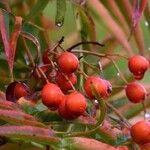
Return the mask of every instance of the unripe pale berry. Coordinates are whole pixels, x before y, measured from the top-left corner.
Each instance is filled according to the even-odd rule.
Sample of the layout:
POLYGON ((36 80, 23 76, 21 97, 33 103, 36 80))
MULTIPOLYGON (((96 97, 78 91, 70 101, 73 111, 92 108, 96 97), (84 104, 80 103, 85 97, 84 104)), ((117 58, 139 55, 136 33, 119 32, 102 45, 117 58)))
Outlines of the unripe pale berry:
POLYGON ((81 115, 85 112, 87 105, 86 99, 85 98, 80 92, 74 91, 74 92, 66 96, 66 107, 68 111, 69 112, 74 115, 77 116, 81 115))
POLYGON ((131 133, 132 139, 138 144, 142 144, 149 143, 150 141, 150 122, 146 121, 140 121, 138 122, 132 126, 130 131, 131 133))
POLYGON ((58 62, 57 60, 59 68, 62 72, 63 72, 67 74, 70 74, 74 72, 78 68, 79 64, 78 58, 73 53, 69 52, 63 52, 63 54, 62 52, 58 58, 58 62))
POLYGON ((131 82, 133 83, 130 83, 126 86, 125 91, 126 91, 126 95, 131 102, 135 103, 139 103, 145 100, 146 95, 146 91, 143 85, 139 84, 141 83, 131 82))
POLYGON ((77 83, 77 78, 75 74, 74 73, 66 75, 67 74, 63 74, 59 72, 57 72, 56 77, 56 81, 59 87, 64 91, 66 91, 72 89, 71 82, 73 86, 74 85, 77 83))
POLYGON ((102 98, 107 98, 110 94, 112 88, 110 82, 106 80, 104 80, 97 76, 91 76, 89 77, 88 77, 84 85, 84 89, 88 97, 92 99, 95 99, 94 92, 93 94, 92 86, 93 86, 102 98))
POLYGON ((57 109, 62 101, 64 97, 64 95, 59 87, 55 84, 51 83, 48 83, 45 85, 44 86, 41 93, 42 99, 43 104, 50 108, 54 108, 54 109, 56 108, 57 109))
POLYGON ((148 68, 149 67, 149 63, 147 59, 145 57, 138 55, 134 56, 133 56, 129 58, 128 63, 129 70, 132 72, 135 78, 140 80, 141 79, 143 78, 145 72, 148 68))

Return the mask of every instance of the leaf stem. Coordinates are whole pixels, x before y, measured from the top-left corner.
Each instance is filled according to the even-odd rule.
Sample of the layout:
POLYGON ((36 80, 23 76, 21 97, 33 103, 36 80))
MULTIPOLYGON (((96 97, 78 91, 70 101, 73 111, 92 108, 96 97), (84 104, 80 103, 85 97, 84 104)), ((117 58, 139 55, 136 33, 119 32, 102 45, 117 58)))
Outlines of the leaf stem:
POLYGON ((128 126, 126 127, 131 127, 131 126, 127 119, 117 110, 114 106, 107 102, 105 102, 107 106, 108 107, 112 110, 114 111, 114 112, 120 119, 122 121, 128 126))
POLYGON ((96 45, 102 47, 105 45, 98 42, 86 41, 84 42, 80 42, 68 48, 67 51, 73 51, 71 50, 81 45, 92 44, 92 45, 96 45))

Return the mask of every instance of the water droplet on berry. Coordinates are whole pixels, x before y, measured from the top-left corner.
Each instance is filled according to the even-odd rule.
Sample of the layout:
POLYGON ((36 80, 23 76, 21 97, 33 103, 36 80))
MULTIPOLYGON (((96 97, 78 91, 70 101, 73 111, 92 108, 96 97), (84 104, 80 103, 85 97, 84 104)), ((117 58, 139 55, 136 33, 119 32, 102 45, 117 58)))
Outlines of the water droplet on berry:
POLYGON ((98 101, 97 100, 93 101, 97 104, 98 104, 98 101))
POLYGON ((150 118, 150 113, 146 113, 145 116, 145 118, 149 120, 150 118))

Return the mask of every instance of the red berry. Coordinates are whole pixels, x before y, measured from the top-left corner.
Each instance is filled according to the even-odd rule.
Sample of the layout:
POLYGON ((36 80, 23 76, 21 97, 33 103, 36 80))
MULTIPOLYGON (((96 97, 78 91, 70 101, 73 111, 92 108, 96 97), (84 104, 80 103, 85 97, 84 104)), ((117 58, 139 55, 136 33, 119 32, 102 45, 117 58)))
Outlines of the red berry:
POLYGON ((79 64, 78 58, 73 53, 69 52, 63 52, 58 58, 58 65, 61 71, 67 74, 70 74, 74 72, 78 68, 79 64))
POLYGON ((125 89, 126 93, 126 95, 130 101, 134 103, 138 103, 144 101, 146 96, 146 91, 143 85, 140 84, 135 82, 131 82, 133 83, 129 83, 125 89))
POLYGON ((149 143, 150 141, 150 122, 146 121, 140 121, 138 122, 132 126, 130 131, 131 133, 131 135, 134 141, 138 144, 142 144, 149 143))
POLYGON ((68 75, 60 73, 61 72, 57 72, 56 79, 56 81, 59 87, 64 91, 66 91, 72 89, 72 87, 70 83, 71 81, 72 85, 75 85, 77 82, 77 78, 75 74, 73 73, 68 75), (65 78, 66 75, 67 78, 65 78), (68 77, 68 81, 67 79, 68 77))
POLYGON ((150 143, 147 143, 143 145, 140 147, 140 150, 150 150, 150 143))
POLYGON ((59 107, 60 104, 64 97, 64 95, 60 89, 56 84, 51 83, 47 83, 46 86, 45 84, 42 90, 42 94, 41 92, 42 100, 43 104, 50 108, 54 108, 54 109, 59 107))
POLYGON ((42 60, 44 64, 50 64, 51 62, 48 55, 48 51, 45 51, 42 57, 42 60))
POLYGON ((58 112, 60 116, 64 118, 64 119, 71 120, 76 118, 77 116, 72 115, 70 112, 69 113, 66 107, 66 98, 64 98, 64 99, 59 106, 58 112))
POLYGON ((28 96, 30 92, 28 91, 30 91, 28 86, 25 84, 21 82, 18 82, 15 87, 14 90, 14 95, 16 99, 18 99, 22 97, 28 96))
POLYGON ((76 91, 74 91, 74 92, 66 96, 66 107, 69 113, 74 115, 77 116, 81 115, 85 112, 87 105, 87 103, 85 97, 80 93, 76 91))
POLYGON ((88 77, 84 85, 84 87, 85 91, 89 98, 94 99, 95 97, 92 91, 92 86, 94 86, 97 91, 102 98, 104 98, 108 97, 110 93, 112 88, 110 82, 106 80, 104 80, 97 76, 91 76, 89 77, 88 77))
POLYGON ((147 59, 145 57, 138 55, 134 56, 133 56, 129 58, 128 63, 129 70, 133 73, 136 79, 141 79, 143 76, 145 72, 148 68, 149 67, 149 63, 147 59))

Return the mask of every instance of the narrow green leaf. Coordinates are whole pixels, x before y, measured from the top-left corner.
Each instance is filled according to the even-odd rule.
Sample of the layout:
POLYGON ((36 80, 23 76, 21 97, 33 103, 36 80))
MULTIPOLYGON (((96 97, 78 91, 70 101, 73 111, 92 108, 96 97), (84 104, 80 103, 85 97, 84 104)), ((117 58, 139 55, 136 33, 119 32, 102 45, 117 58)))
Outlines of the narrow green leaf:
POLYGON ((37 126, 41 127, 45 127, 45 125, 39 122, 37 122, 35 118, 30 115, 26 114, 25 113, 13 110, 0 110, 0 120, 2 120, 12 124, 26 125, 37 126))
POLYGON ((30 142, 32 141, 46 145, 49 145, 53 143, 54 145, 54 142, 58 142, 60 139, 56 137, 51 129, 39 128, 40 127, 24 126, 0 126, 0 136, 4 136, 5 137, 17 139, 24 140, 30 142))
POLYGON ((43 0, 45 1, 38 0, 34 7, 32 8, 30 12, 26 17, 26 21, 30 21, 29 20, 34 18, 40 14, 44 9, 47 5, 49 1, 50 0, 43 0))
POLYGON ((83 8, 79 8, 79 12, 81 21, 81 30, 82 34, 83 34, 91 40, 89 41, 96 41, 96 31, 94 22, 92 18, 88 12, 89 11, 84 8, 83 10, 83 8))
POLYGON ((81 137, 75 137, 71 138, 67 138, 62 141, 61 140, 60 146, 63 148, 65 148, 73 150, 109 150, 107 149, 115 150, 119 150, 119 149, 107 144, 101 142, 94 139, 87 138, 81 137))
POLYGON ((55 24, 59 27, 61 27, 63 25, 66 11, 66 0, 57 0, 57 10, 55 20, 55 24))

